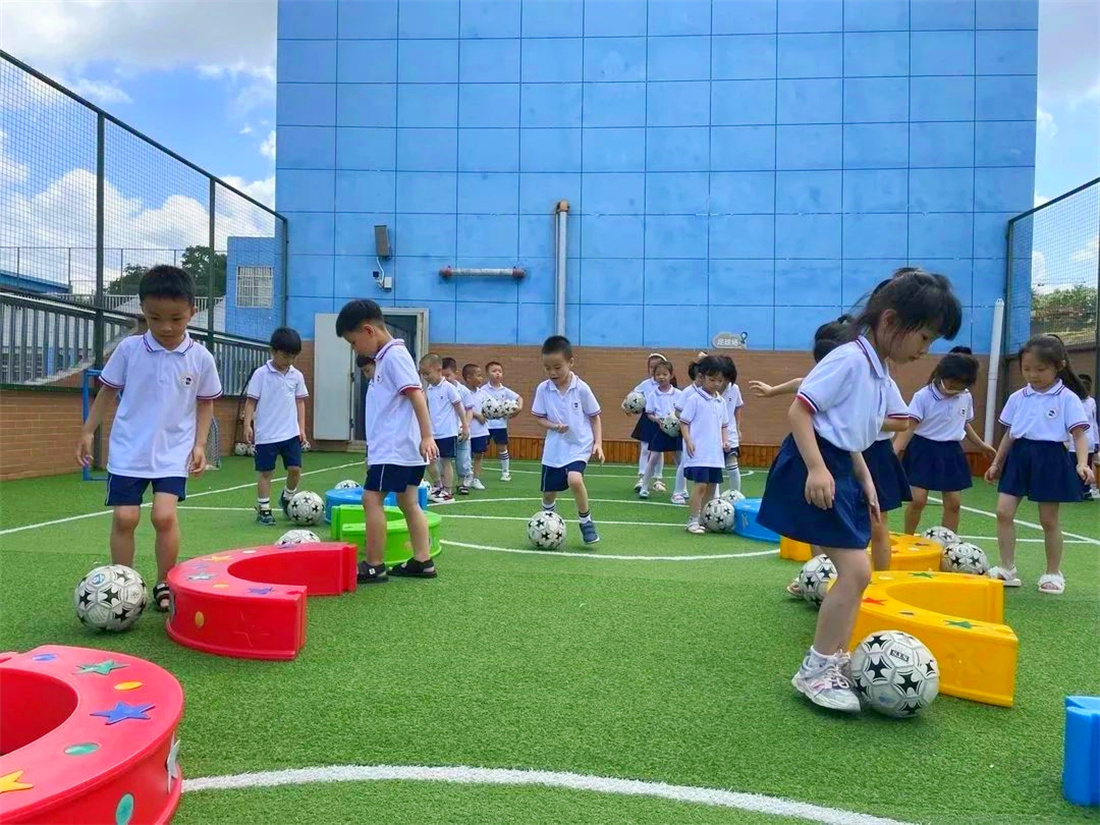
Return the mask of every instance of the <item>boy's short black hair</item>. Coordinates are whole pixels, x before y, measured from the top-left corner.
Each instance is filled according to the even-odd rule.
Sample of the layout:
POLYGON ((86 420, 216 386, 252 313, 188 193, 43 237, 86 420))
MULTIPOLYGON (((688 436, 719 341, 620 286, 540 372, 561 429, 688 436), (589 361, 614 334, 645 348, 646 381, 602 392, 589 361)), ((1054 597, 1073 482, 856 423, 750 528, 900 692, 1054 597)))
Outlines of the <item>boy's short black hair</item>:
POLYGON ((443 359, 437 354, 432 352, 428 352, 419 361, 419 367, 437 367, 442 368, 443 359))
POLYGON ((547 338, 542 346, 541 353, 544 356, 555 354, 561 354, 566 360, 572 359, 573 355, 571 342, 565 336, 555 335, 547 338))
POLYGON ((487 373, 492 366, 499 366, 503 368, 502 364, 498 361, 491 360, 485 364, 484 369, 487 373))
POLYGON ((736 382, 737 376, 737 370, 734 361, 730 356, 723 355, 717 357, 724 363, 723 375, 731 384, 736 382))
POLYGON ((361 369, 368 365, 373 365, 375 361, 374 357, 358 354, 357 353, 355 362, 357 369, 361 369))
POLYGON ((157 265, 146 271, 141 277, 138 288, 139 301, 143 301, 148 297, 185 300, 193 307, 195 302, 195 287, 194 280, 188 272, 178 267, 167 265, 157 265))
POLYGON ((272 350, 286 353, 292 355, 297 355, 301 353, 302 345, 300 334, 292 328, 288 327, 279 327, 272 334, 270 340, 270 346, 272 350))
POLYGON ((480 368, 478 364, 472 363, 466 363, 462 368, 462 375, 464 380, 469 378, 475 370, 480 368))
POLYGON ((384 315, 380 306, 375 301, 360 299, 347 302, 339 313, 335 323, 336 335, 341 337, 350 332, 354 332, 364 323, 380 326, 384 326, 384 315))
POLYGON ((716 375, 720 375, 725 376, 727 372, 727 366, 724 362, 725 360, 724 356, 707 355, 696 364, 696 375, 700 374, 705 376, 716 375))
POLYGON ((457 371, 457 361, 452 357, 443 357, 442 360, 441 368, 445 370, 448 369, 452 371, 457 371))
POLYGON ((813 356, 815 364, 820 362, 827 355, 832 351, 841 345, 841 341, 831 338, 822 338, 815 342, 813 350, 813 356))

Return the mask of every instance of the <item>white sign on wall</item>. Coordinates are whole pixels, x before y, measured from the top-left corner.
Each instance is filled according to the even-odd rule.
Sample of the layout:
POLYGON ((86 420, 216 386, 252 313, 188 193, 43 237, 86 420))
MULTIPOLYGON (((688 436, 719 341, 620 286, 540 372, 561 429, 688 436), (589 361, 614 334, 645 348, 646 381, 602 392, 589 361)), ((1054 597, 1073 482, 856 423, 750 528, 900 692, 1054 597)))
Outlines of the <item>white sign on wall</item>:
POLYGON ((729 332, 719 332, 712 340, 713 347, 719 349, 747 349, 748 332, 744 332, 737 334, 729 332))

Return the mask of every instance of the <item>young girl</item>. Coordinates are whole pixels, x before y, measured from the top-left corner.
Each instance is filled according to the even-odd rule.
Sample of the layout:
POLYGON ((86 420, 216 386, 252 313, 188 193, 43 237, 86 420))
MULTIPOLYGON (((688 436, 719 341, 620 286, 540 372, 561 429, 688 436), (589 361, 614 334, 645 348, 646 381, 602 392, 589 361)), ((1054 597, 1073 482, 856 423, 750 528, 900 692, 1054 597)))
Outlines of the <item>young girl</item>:
POLYGON ((683 460, 685 478, 694 482, 690 500, 691 511, 687 531, 694 534, 703 534, 705 530, 700 522, 701 512, 705 503, 715 497, 716 487, 722 480, 725 463, 724 453, 729 450, 726 405, 719 392, 725 379, 726 367, 719 356, 706 356, 696 366, 696 379, 702 382, 685 391, 679 414, 684 448, 686 455, 683 460))
MULTIPOLYGON (((658 429, 644 411, 640 416, 631 434, 632 439, 639 441, 640 451, 638 470, 638 480, 634 488, 635 493, 640 493, 643 487, 643 477, 649 464, 650 453, 649 444, 658 429)), ((655 366, 660 362, 668 363, 663 354, 655 352, 647 357, 647 377, 632 390, 639 393, 648 399, 649 395, 657 388, 658 383, 654 375, 655 366)), ((655 473, 657 478, 653 488, 658 492, 665 492, 665 487, 661 478, 663 470, 663 454, 660 453, 655 473)))
POLYGON ((896 453, 904 456, 902 464, 911 486, 911 501, 905 512, 905 533, 915 534, 930 490, 941 492, 943 504, 942 526, 957 533, 960 517, 961 491, 972 486, 971 474, 961 442, 968 439, 991 457, 997 452, 977 434, 970 422, 974 419, 973 401, 969 389, 977 380, 979 364, 968 347, 956 347, 941 360, 931 375, 927 385, 916 392, 909 406, 909 425, 893 445, 896 453))
POLYGON ((856 339, 839 347, 824 358, 803 381, 788 415, 793 433, 786 438, 770 470, 758 518, 760 525, 819 548, 834 562, 838 575, 821 606, 813 644, 792 681, 795 688, 820 707, 858 713, 861 705, 844 673, 849 660, 845 648, 851 637, 863 592, 870 580, 870 564, 865 550, 871 537, 871 523, 882 520, 877 493, 862 452, 872 446, 888 413, 889 386, 885 358, 901 365, 921 357, 938 336, 954 337, 961 325, 961 306, 945 276, 916 271, 899 275, 878 287, 851 326, 850 336, 856 339))
POLYGON ((1043 527, 1047 570, 1038 580, 1039 593, 1056 595, 1065 592, 1065 579, 1060 570, 1063 544, 1059 521, 1059 503, 1080 501, 1079 479, 1091 484, 1095 478, 1087 463, 1087 422, 1080 396, 1085 394, 1082 383, 1069 367, 1065 346, 1058 337, 1047 335, 1031 338, 1019 352, 1021 369, 1027 385, 1010 396, 998 420, 1007 428, 985 479, 991 483, 1000 477, 997 517, 1000 564, 989 571, 989 576, 1003 581, 1006 588, 1022 585, 1015 564, 1015 514, 1024 495, 1038 503, 1040 523, 1043 527), (1073 435, 1076 455, 1075 465, 1068 462, 1063 442, 1067 433, 1073 435))
POLYGON ((724 467, 729 490, 741 491, 741 476, 739 466, 739 455, 742 431, 741 426, 742 413, 741 409, 745 404, 740 390, 736 383, 737 371, 733 359, 728 356, 720 356, 724 366, 723 385, 720 394, 726 406, 728 426, 728 439, 729 449, 725 453, 724 467))
POLYGON ((650 440, 648 460, 638 493, 639 498, 645 499, 649 498, 649 486, 654 475, 659 473, 659 467, 664 454, 668 452, 674 453, 674 459, 678 467, 681 459, 682 437, 667 436, 659 427, 660 421, 674 411, 683 393, 673 385, 674 371, 671 363, 665 360, 660 360, 655 365, 652 373, 657 387, 649 393, 644 414, 657 426, 650 440))
MULTIPOLYGON (((1093 385, 1091 376, 1082 373, 1078 376, 1086 395, 1082 401, 1089 426, 1086 435, 1089 453, 1087 464, 1093 468, 1094 476, 1100 464, 1100 457, 1097 453, 1100 446, 1100 430, 1098 430, 1096 401, 1092 394, 1093 385)), ((1100 494, 1095 485, 1082 481, 1082 492, 1083 500, 1100 500, 1100 494)), ((1065 443, 1067 449, 1071 454, 1071 461, 1075 464, 1075 450, 1074 435, 1068 434, 1065 443)))

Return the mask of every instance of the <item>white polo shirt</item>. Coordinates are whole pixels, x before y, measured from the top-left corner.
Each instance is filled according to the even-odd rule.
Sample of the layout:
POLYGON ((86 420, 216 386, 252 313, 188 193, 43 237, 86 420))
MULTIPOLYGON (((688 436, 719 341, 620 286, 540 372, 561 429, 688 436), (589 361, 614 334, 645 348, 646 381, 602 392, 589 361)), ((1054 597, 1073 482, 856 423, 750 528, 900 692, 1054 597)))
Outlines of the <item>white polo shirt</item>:
POLYGON ((257 402, 254 417, 255 444, 279 443, 298 436, 297 400, 309 397, 303 374, 291 365, 286 373, 279 371, 269 359, 265 365, 256 370, 251 377, 246 389, 247 396, 257 402))
POLYGON ((188 476, 191 450, 195 447, 197 400, 212 400, 223 394, 214 359, 210 352, 186 334, 178 347, 169 352, 148 332, 141 336, 128 336, 115 349, 100 375, 102 384, 123 392, 112 424, 109 441, 108 472, 114 475, 150 479, 188 476))
MULTIPOLYGON (((494 388, 491 384, 486 384, 481 387, 481 391, 485 393, 487 397, 492 397, 502 401, 518 401, 520 396, 509 388, 503 385, 494 388)), ((491 429, 506 429, 508 419, 491 419, 487 421, 487 427, 491 429)))
POLYGON ((545 437, 542 463, 549 467, 560 468, 576 461, 589 461, 595 441, 590 418, 600 415, 600 406, 588 384, 572 373, 567 387, 564 392, 558 389, 554 382, 548 379, 538 385, 531 410, 536 417, 569 426, 565 433, 548 430, 545 437))
POLYGON ((634 392, 638 392, 647 397, 652 392, 657 389, 658 383, 654 378, 650 377, 641 382, 635 387, 634 392))
POLYGON ((965 425, 974 418, 973 398, 968 390, 953 396, 944 394, 935 382, 917 390, 909 406, 909 417, 918 422, 914 433, 930 440, 947 442, 964 440, 965 436, 965 425))
MULTIPOLYGON (((467 409, 481 414, 482 406, 486 397, 483 386, 476 391, 471 391, 467 388, 469 395, 469 402, 467 409)), ((475 418, 471 416, 469 425, 471 438, 485 437, 489 435, 489 429, 487 424, 479 421, 475 418)))
POLYGON ((420 378, 413 360, 401 339, 393 339, 380 349, 375 357, 376 371, 368 394, 369 407, 366 425, 366 440, 370 449, 371 465, 391 464, 401 466, 419 466, 427 464, 420 452, 420 431, 411 402, 407 396, 409 392, 422 390, 420 378))
POLYGON ((721 395, 711 395, 701 388, 694 386, 684 392, 681 411, 679 417, 681 422, 688 424, 695 454, 683 453, 683 467, 725 468, 725 458, 723 448, 722 427, 728 424, 727 404, 721 395))
POLYGON ((878 436, 887 413, 887 387, 888 371, 867 339, 862 335, 855 341, 841 345, 825 356, 802 381, 797 396, 812 412, 816 432, 835 446, 849 452, 861 452, 871 446, 878 436))
POLYGON ((655 415, 658 419, 663 419, 673 412, 681 401, 683 391, 671 386, 667 392, 663 392, 657 387, 650 391, 647 398, 645 413, 655 415))
POLYGON ((1089 426, 1081 399, 1058 379, 1050 388, 1040 393, 1028 385, 1012 394, 1006 403, 999 418, 1001 424, 1009 428, 1009 433, 1013 439, 1064 442, 1068 433, 1072 433, 1079 428, 1089 426))
MULTIPOLYGON (((904 400, 896 383, 891 376, 887 375, 887 418, 908 420, 909 414, 909 409, 904 400)), ((895 433, 891 431, 883 431, 880 427, 880 432, 876 437, 876 441, 892 440, 895 433)))
POLYGON ((444 439, 458 436, 460 428, 459 420, 453 405, 461 402, 461 397, 456 387, 445 379, 434 385, 429 382, 425 385, 434 438, 444 439))
POLYGON ((721 395, 726 405, 728 441, 732 447, 740 447, 740 437, 735 416, 736 410, 745 404, 739 387, 734 383, 730 383, 721 395))

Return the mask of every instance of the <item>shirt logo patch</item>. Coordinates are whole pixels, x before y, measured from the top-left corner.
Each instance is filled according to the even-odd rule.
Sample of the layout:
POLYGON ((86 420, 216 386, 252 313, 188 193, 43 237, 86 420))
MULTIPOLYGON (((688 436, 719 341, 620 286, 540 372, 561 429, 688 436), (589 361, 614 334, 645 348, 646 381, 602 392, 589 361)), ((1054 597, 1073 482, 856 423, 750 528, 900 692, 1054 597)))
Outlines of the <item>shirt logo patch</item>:
POLYGON ((195 379, 195 375, 192 373, 185 373, 180 376, 180 382, 183 387, 189 388, 194 385, 195 379))
POLYGON ((1051 408, 1046 411, 1046 417, 1051 420, 1057 416, 1057 409, 1051 408))

